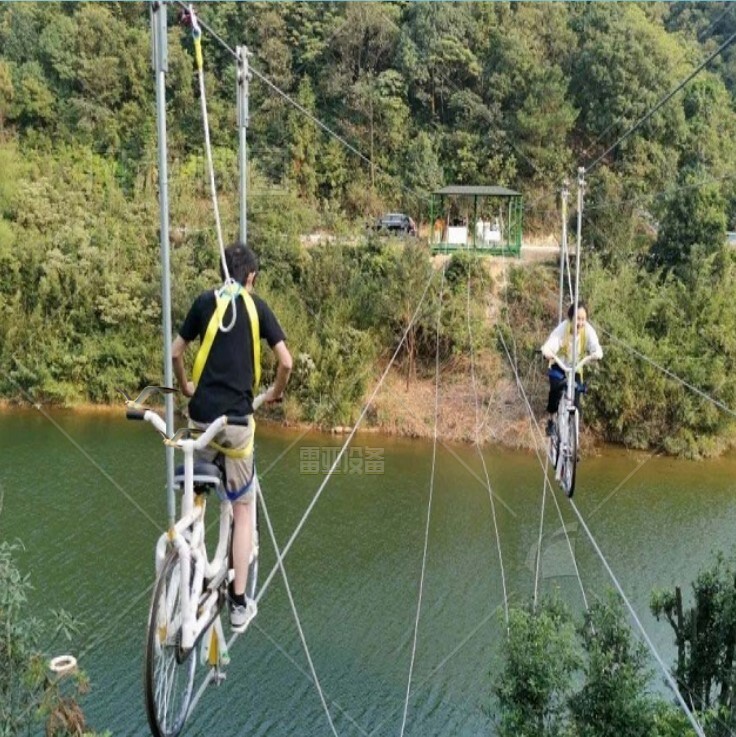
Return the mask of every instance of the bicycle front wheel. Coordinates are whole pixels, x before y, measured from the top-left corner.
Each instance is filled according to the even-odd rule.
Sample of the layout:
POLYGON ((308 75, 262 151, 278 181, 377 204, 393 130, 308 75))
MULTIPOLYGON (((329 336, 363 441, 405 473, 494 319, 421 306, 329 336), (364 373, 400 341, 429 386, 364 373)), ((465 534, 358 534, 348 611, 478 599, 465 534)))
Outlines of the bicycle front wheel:
POLYGON ((567 438, 565 445, 562 474, 562 482, 563 488, 568 498, 572 497, 575 489, 576 471, 578 448, 578 439, 577 416, 572 414, 567 424, 567 438))
POLYGON ((556 470, 558 461, 560 445, 560 435, 558 423, 555 421, 548 439, 549 443, 548 454, 549 461, 552 467, 556 470))
POLYGON ((172 549, 165 561, 157 579, 149 615, 144 678, 146 707, 149 724, 154 737, 176 737, 184 726, 192 696, 196 661, 191 649, 183 651, 181 647, 181 631, 182 619, 180 589, 181 569, 178 551, 172 549))

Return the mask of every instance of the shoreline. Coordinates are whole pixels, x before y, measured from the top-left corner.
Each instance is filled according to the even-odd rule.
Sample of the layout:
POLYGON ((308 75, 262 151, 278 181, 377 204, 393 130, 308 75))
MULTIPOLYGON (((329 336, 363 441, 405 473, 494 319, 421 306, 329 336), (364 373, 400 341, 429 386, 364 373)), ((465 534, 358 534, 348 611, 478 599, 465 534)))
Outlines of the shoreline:
MULTIPOLYGON (((545 446, 541 434, 536 444, 530 435, 530 423, 527 413, 510 412, 504 393, 494 401, 489 399, 489 409, 493 409, 492 422, 487 418, 481 424, 479 431, 475 432, 475 404, 470 405, 466 398, 451 389, 437 420, 437 440, 469 446, 475 443, 515 450, 534 452, 545 446)), ((395 376, 387 379, 382 390, 374 400, 356 434, 361 435, 382 435, 394 438, 431 442, 434 438, 434 383, 415 379, 410 388, 406 389, 403 377, 395 376)), ((81 402, 69 405, 46 403, 33 403, 27 400, 15 401, 0 397, 0 415, 16 412, 61 413, 77 416, 124 417, 125 409, 123 401, 115 404, 101 404, 90 402, 81 402)), ((262 415, 257 421, 272 428, 280 427, 290 432, 299 432, 329 435, 341 438, 353 432, 353 423, 328 427, 287 418, 262 415)), ((586 433, 581 439, 584 452, 588 454, 594 451, 597 441, 586 433)))

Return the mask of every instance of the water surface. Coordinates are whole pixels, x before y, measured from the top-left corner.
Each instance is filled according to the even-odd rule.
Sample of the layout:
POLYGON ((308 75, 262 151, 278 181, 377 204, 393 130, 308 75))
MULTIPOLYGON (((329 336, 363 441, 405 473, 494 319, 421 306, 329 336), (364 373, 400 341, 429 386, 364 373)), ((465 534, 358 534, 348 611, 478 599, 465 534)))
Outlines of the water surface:
MULTIPOLYGON (((0 441, 6 453, 0 479, 4 493, 0 537, 23 542, 17 560, 34 584, 31 604, 37 613, 62 607, 82 620, 81 632, 68 646, 91 679, 92 690, 83 705, 91 726, 118 735, 148 735, 142 695, 142 661, 146 619, 153 577, 153 547, 166 522, 162 445, 151 428, 110 415, 50 414, 21 410, 0 415, 0 441)), ((432 443, 360 434, 351 457, 329 481, 286 559, 287 575, 314 664, 339 735, 399 735, 409 675, 432 472, 432 443)), ((493 687, 497 677, 499 648, 505 636, 502 576, 488 487, 477 450, 466 445, 441 444, 437 450, 422 603, 405 735, 493 735, 493 687)), ((736 458, 696 463, 608 449, 581 463, 575 502, 659 651, 669 663, 674 653, 670 628, 654 620, 647 610, 651 589, 687 585, 718 549, 731 549, 736 519, 736 458)), ((226 682, 206 691, 184 734, 270 735, 326 735, 331 733, 309 671, 282 581, 278 576, 264 597, 254 626, 235 643, 226 682)), ((535 554, 539 535, 543 477, 535 455, 492 448, 483 450, 494 498, 506 586, 512 604, 528 601, 533 592, 535 554)), ((288 431, 260 423, 257 448, 266 500, 280 547, 288 540, 325 476, 322 472, 342 438, 288 431)), ((556 495, 560 512, 547 494, 542 539, 541 592, 557 589, 576 611, 582 612, 582 594, 562 528, 568 529, 587 597, 603 596, 611 581, 563 495, 556 495)), ((262 526, 261 582, 276 558, 262 526)))

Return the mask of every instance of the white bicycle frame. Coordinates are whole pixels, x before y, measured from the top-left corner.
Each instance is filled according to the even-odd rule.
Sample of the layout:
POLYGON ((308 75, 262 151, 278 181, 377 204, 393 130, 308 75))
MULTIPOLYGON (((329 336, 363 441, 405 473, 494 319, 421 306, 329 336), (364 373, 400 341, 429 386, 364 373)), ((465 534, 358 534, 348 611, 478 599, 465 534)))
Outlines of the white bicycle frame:
MULTIPOLYGON (((219 538, 214 556, 209 560, 205 543, 205 526, 206 496, 194 494, 194 452, 205 448, 227 424, 227 416, 218 417, 198 438, 167 438, 165 421, 155 412, 146 409, 142 418, 149 422, 166 438, 165 443, 181 450, 184 456, 184 486, 182 495, 180 517, 170 529, 159 537, 155 550, 155 563, 156 577, 161 572, 170 544, 175 547, 179 555, 181 570, 180 582, 181 622, 181 649, 191 649, 205 629, 211 625, 218 627, 218 639, 224 642, 219 616, 213 624, 213 615, 219 607, 219 586, 226 578, 229 583, 233 575, 228 562, 231 523, 233 519, 231 501, 220 498, 219 538), (209 580, 210 593, 204 601, 200 601, 205 579, 209 580)), ((196 480, 216 484, 221 482, 220 478, 198 476, 196 480)), ((253 529, 253 548, 250 564, 257 553, 257 532, 253 529)), ((254 411, 261 405, 265 395, 259 395, 253 402, 254 411)), ((255 506, 251 517, 255 528, 255 506)))
POLYGON ((555 479, 560 481, 564 465, 563 460, 568 451, 567 445, 569 434, 567 424, 572 416, 575 426, 575 437, 579 439, 579 413, 575 401, 576 382, 575 376, 590 359, 586 356, 576 365, 574 370, 555 354, 552 359, 566 374, 566 384, 565 391, 561 397, 557 411, 557 427, 559 447, 555 461, 555 479))

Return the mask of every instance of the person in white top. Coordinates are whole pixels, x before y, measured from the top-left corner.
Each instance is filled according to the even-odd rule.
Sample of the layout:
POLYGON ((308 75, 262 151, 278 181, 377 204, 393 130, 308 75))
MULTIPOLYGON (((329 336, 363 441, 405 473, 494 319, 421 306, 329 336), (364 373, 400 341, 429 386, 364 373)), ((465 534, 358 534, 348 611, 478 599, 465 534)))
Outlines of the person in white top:
MULTIPOLYGON (((566 374, 556 362, 555 357, 567 364, 572 362, 573 336, 572 320, 575 309, 574 303, 568 310, 568 317, 553 330, 541 348, 542 355, 550 361, 548 373, 550 384, 547 407, 549 417, 546 430, 549 436, 553 431, 554 425, 553 416, 556 412, 566 383, 566 374)), ((599 360, 604 356, 596 331, 587 321, 587 309, 583 301, 578 301, 578 309, 576 318, 577 350, 577 371, 575 375, 576 382, 581 381, 582 366, 592 360, 599 360)), ((576 390, 575 401, 577 406, 579 398, 576 390)))

